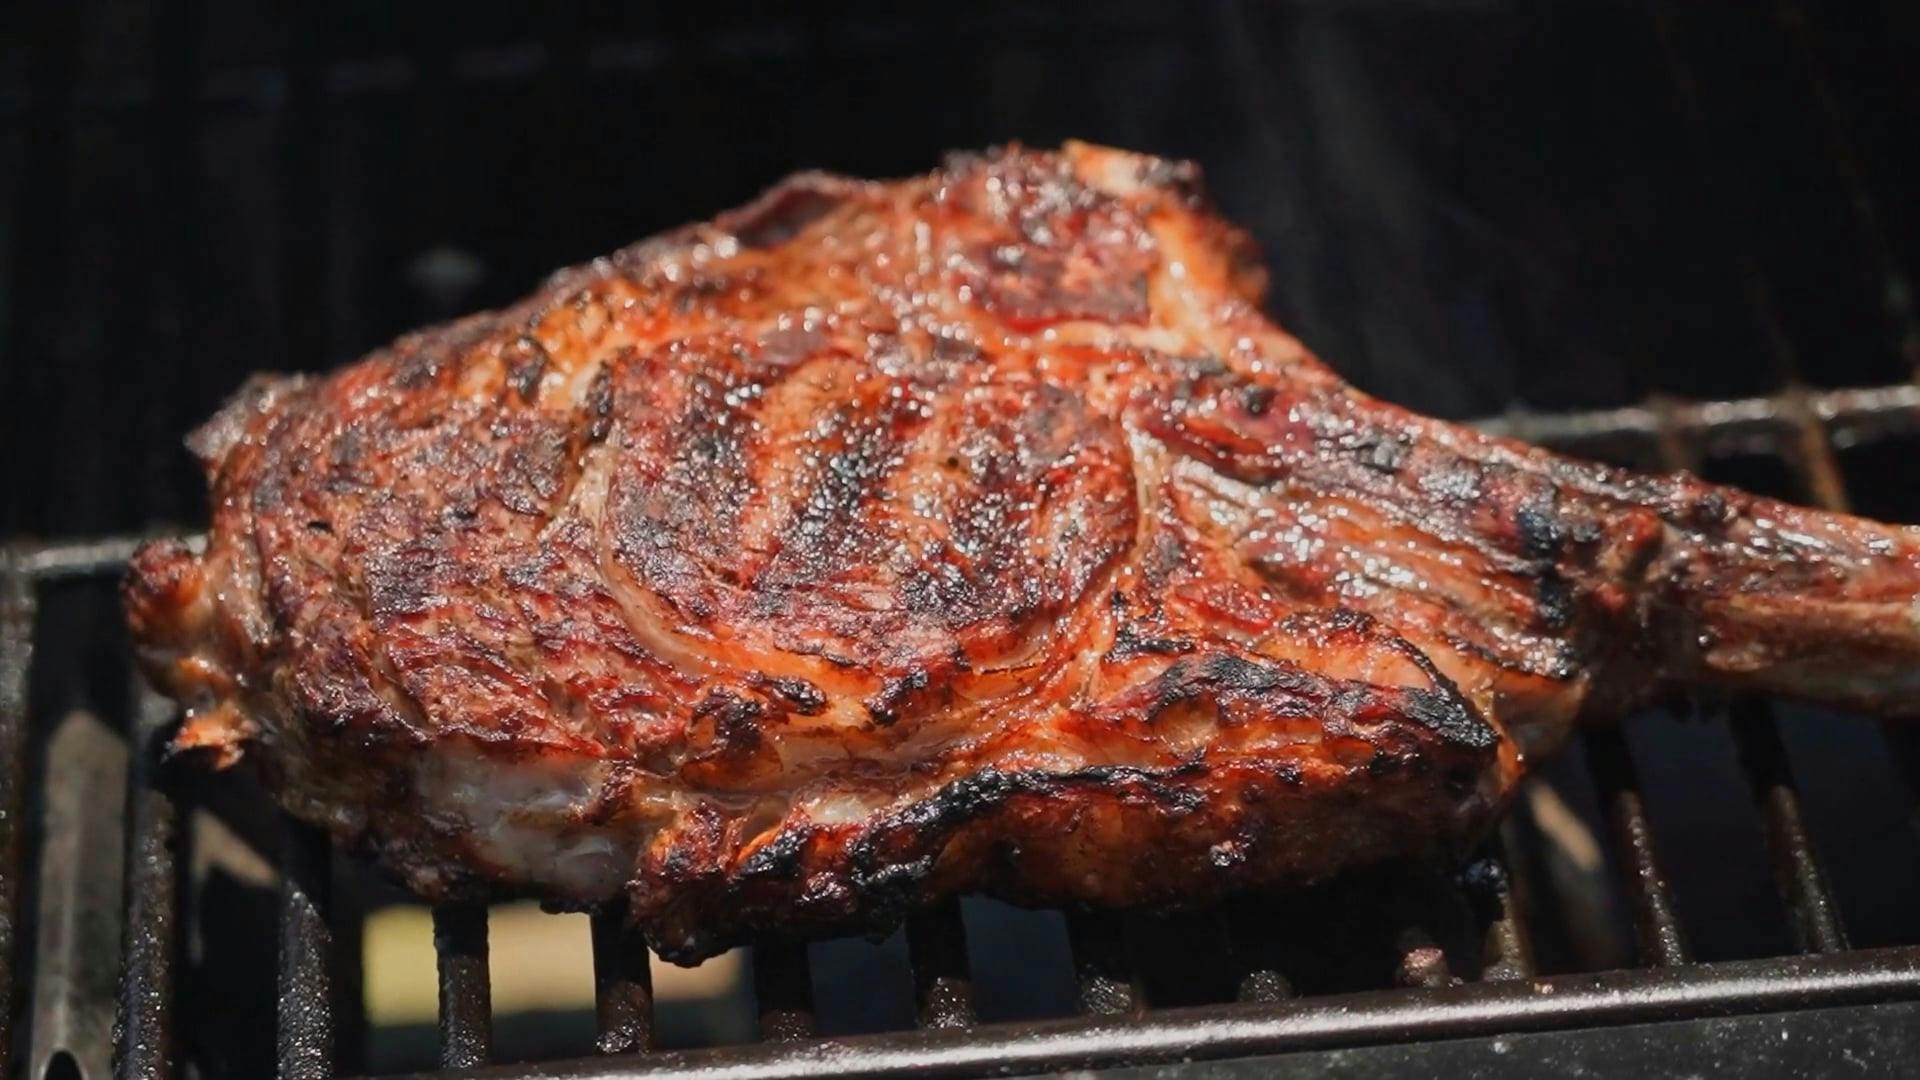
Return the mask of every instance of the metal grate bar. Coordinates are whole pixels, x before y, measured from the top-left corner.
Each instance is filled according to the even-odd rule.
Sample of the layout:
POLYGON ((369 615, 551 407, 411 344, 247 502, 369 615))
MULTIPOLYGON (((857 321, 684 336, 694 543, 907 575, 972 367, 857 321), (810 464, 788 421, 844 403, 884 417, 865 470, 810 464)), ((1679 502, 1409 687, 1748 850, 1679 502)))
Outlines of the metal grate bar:
POLYGON ((330 934, 330 980, 334 1034, 335 1070, 344 1075, 364 1072, 369 1033, 369 1022, 365 997, 365 938, 368 892, 357 858, 337 845, 330 846, 330 879, 332 885, 327 912, 330 934))
POLYGON ((1229 952, 1239 965, 1234 1000, 1252 1003, 1273 1003, 1297 997, 1297 991, 1280 966, 1280 944, 1273 928, 1277 920, 1284 921, 1284 916, 1277 912, 1273 902, 1262 897, 1249 895, 1230 902, 1226 917, 1229 952))
POLYGON ((1103 911, 1069 912, 1067 919, 1069 938, 1074 962, 1081 1012, 1094 1017, 1138 1013, 1145 1009, 1144 993, 1127 946, 1123 916, 1103 911))
MULTIPOLYGON (((536 1074, 546 1080, 634 1080, 647 1076, 730 1078, 844 1075, 899 1077, 1013 1075, 1284 1053, 1299 1050, 1680 1020, 1713 1015, 1752 1014, 1905 999, 1920 994, 1920 949, 1862 950, 1843 957, 1796 957, 1687 966, 1657 971, 1619 971, 1497 983, 1476 983, 1434 991, 1377 991, 1295 1000, 1256 1010, 1230 1004, 1155 1011, 1142 1015, 986 1025, 974 1031, 910 1031, 840 1039, 829 1047, 766 1045, 671 1053, 642 1064, 598 1058, 542 1064, 536 1074)), ((495 1073, 464 1074, 475 1080, 495 1073)))
POLYGON ((334 1075, 335 1059, 331 962, 332 940, 328 911, 331 897, 331 851, 326 835, 313 827, 288 819, 282 861, 277 989, 277 1061, 280 1080, 329 1080, 334 1075))
POLYGON ((1838 952, 1848 948, 1846 934, 1804 820, 1790 768, 1771 710, 1763 702, 1748 700, 1737 707, 1732 726, 1741 762, 1752 786, 1754 798, 1764 821, 1776 882, 1792 916, 1792 931, 1801 952, 1838 952))
POLYGON ((1524 902, 1515 881, 1517 863, 1507 854, 1514 850, 1510 829, 1503 829, 1500 838, 1494 842, 1494 853, 1470 865, 1465 878, 1469 891, 1475 900, 1492 909, 1482 940, 1482 980, 1499 981, 1530 977, 1535 971, 1532 947, 1526 923, 1524 902))
POLYGON ((344 1073, 364 1072, 369 1032, 369 1021, 365 996, 366 981, 365 968, 366 891, 355 857, 335 845, 331 851, 332 880, 335 884, 328 913, 330 921, 334 1033, 337 1071, 344 1073))
POLYGON ((21 818, 24 804, 27 683, 31 663, 35 598, 30 581, 7 553, 0 553, 0 634, 0 1076, 12 1076, 16 941, 20 895, 21 818))
POLYGON ((475 1067, 489 1062, 492 1054, 492 1018, 488 950, 488 911, 482 903, 452 902, 438 905, 433 910, 434 945, 437 957, 440 1061, 443 1068, 475 1067))
POLYGON ((1588 735, 1587 746, 1592 772, 1608 813, 1643 961, 1654 967, 1668 967, 1686 963, 1690 956, 1677 913, 1671 885, 1659 863, 1652 831, 1624 736, 1618 729, 1597 729, 1588 735))
POLYGON ((785 1042, 811 1038, 816 1027, 812 1003, 811 972, 804 942, 787 939, 767 939, 754 946, 752 958, 761 1039, 774 1042, 785 1042))
POLYGON ((62 1059, 86 1076, 102 1076, 110 1069, 117 998, 115 979, 120 965, 127 747, 120 735, 90 712, 75 709, 59 719, 35 763, 61 782, 42 785, 37 805, 40 825, 30 1003, 29 1076, 59 1075, 62 1059))
POLYGON ((130 681, 135 703, 129 782, 129 832, 127 840, 125 936, 116 1050, 116 1075, 122 1080, 161 1080, 175 1075, 174 973, 178 952, 180 881, 175 847, 179 812, 161 784, 160 770, 166 735, 176 713, 172 702, 152 690, 136 672, 130 681))
MULTIPOLYGON (((49 581, 115 576, 123 573, 131 556, 147 539, 139 536, 108 536, 104 537, 72 539, 35 545, 16 556, 19 571, 34 580, 49 581)), ((180 537, 197 554, 205 549, 205 536, 198 534, 180 537)))
POLYGON ((1830 433, 1814 413, 1804 394, 1790 394, 1783 397, 1785 415, 1790 425, 1792 453, 1788 454, 1789 464, 1795 469, 1807 497, 1818 507, 1834 512, 1848 512, 1849 504, 1846 488, 1830 433))
POLYGON ((906 932, 910 961, 915 981, 918 1024, 927 1028, 968 1027, 977 1021, 967 949, 966 932, 958 901, 948 900, 935 907, 914 913, 907 919, 906 932))
POLYGON ((1630 440, 1651 441, 1666 427, 1686 437, 1706 436, 1731 445, 1754 440, 1772 447, 1787 433, 1796 410, 1835 433, 1880 435, 1920 431, 1920 385, 1903 383, 1886 386, 1813 392, 1794 390, 1775 396, 1687 403, 1654 401, 1620 408, 1592 411, 1542 414, 1518 408, 1504 415, 1477 420, 1473 425, 1484 431, 1577 452, 1630 440))
POLYGON ((593 914, 591 924, 598 1033, 596 1048, 602 1054, 641 1053, 652 1049, 654 1004, 649 954, 644 940, 629 928, 625 904, 617 904, 593 914))

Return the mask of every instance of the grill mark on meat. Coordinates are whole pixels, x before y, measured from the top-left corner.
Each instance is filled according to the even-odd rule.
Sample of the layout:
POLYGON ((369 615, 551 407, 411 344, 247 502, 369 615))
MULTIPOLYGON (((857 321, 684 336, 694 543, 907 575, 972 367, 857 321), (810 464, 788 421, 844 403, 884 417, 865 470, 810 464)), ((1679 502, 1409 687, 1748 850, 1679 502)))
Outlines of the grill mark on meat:
MULTIPOLYGON (((1261 451, 1273 462, 1251 476, 1205 476, 1208 493, 1272 507, 1272 497, 1249 485, 1236 497, 1232 488, 1251 480, 1301 486, 1309 496, 1284 510, 1297 530, 1304 525, 1294 506, 1316 506, 1312 499, 1338 494, 1322 505, 1321 519, 1335 522, 1352 508, 1367 516, 1384 511, 1386 523, 1427 538, 1411 548, 1425 555, 1454 545, 1470 554, 1466 564, 1480 569, 1481 599, 1471 602, 1463 590, 1431 587, 1433 564, 1424 573, 1410 570, 1378 542, 1346 542, 1337 547, 1323 530, 1304 542, 1333 549, 1334 554, 1310 553, 1300 562, 1310 575, 1302 579, 1286 563, 1255 559, 1253 567, 1305 598, 1329 595, 1339 585, 1331 567, 1344 563, 1352 579, 1391 593, 1413 592, 1475 626, 1485 617, 1488 599, 1504 595, 1506 606, 1531 627, 1517 626, 1501 634, 1507 647, 1495 648, 1456 634, 1452 640, 1463 650, 1518 672, 1566 679, 1579 667, 1568 644, 1540 636, 1565 630, 1573 618, 1575 597, 1557 565, 1567 527, 1553 516, 1551 491, 1533 488, 1533 479, 1499 464, 1491 474, 1476 470, 1440 472, 1462 483, 1457 487, 1423 481, 1424 491, 1443 491, 1465 518, 1434 515, 1431 501, 1412 501, 1401 487, 1375 487, 1364 510, 1348 494, 1357 484, 1324 473, 1328 433, 1345 429, 1316 423, 1310 451, 1283 452, 1285 443, 1264 444, 1261 451), (1504 531, 1515 537, 1508 545, 1493 541, 1504 531), (1498 574, 1484 577, 1490 565, 1498 574)), ((1331 447, 1337 453, 1369 455, 1381 443, 1371 433, 1334 437, 1331 447)), ((1357 460, 1357 468, 1372 468, 1368 460, 1357 460)), ((1371 536, 1384 535, 1376 525, 1371 536)))
POLYGON ((921 403, 908 395, 899 383, 888 380, 857 380, 841 389, 830 383, 823 397, 840 400, 812 420, 799 473, 789 479, 792 496, 783 521, 776 527, 770 559, 750 577, 767 615, 781 611, 794 595, 841 581, 856 565, 870 565, 878 576, 873 591, 864 595, 842 593, 849 606, 881 611, 892 604, 880 591, 890 585, 890 566, 873 559, 898 543, 885 520, 877 521, 866 511, 883 492, 885 481, 902 463, 901 450, 912 429, 921 422, 921 403))

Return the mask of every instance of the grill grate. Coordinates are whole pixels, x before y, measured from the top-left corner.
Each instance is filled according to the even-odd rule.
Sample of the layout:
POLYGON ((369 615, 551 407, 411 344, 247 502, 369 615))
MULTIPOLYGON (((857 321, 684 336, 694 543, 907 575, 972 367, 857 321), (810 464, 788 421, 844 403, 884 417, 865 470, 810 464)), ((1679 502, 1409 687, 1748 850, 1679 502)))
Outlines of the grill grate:
MULTIPOLYGON (((36 598, 31 581, 17 565, 18 560, 9 556, 0 570, 0 640, 0 1017, 10 1021, 15 1014, 15 973, 11 958, 19 954, 16 936, 20 903, 21 821, 24 804, 25 771, 26 695, 28 674, 31 663, 36 598)), ((13 1056, 13 1024, 0 1021, 0 1075, 8 1072, 13 1056)))
MULTIPOLYGON (((887 1075, 920 1069, 956 1075, 1242 1054, 1920 996, 1920 945, 1852 951, 1802 807, 1777 720, 1765 700, 1739 699, 1725 710, 1799 954, 1776 959, 1694 963, 1626 738, 1618 728, 1583 735, 1638 945, 1638 969, 1536 978, 1527 926, 1525 860, 1506 858, 1512 827, 1457 882, 1416 889, 1383 905, 1365 929, 1395 950, 1394 988, 1335 995, 1300 994, 1287 975, 1286 944, 1267 931, 1286 920, 1288 900, 1236 902, 1211 916, 1234 965, 1234 1003, 1154 1010, 1140 958, 1137 922, 1122 915, 1073 912, 1068 919, 1082 1018, 1041 1023, 978 1025, 960 906, 951 903, 914 916, 906 930, 920 1030, 838 1040, 831 1055, 818 1049, 805 946, 766 940, 752 951, 761 1045, 653 1055, 653 998, 647 954, 613 910, 592 919, 599 1058, 543 1065, 538 1076, 582 1078, 685 1073, 887 1075), (1481 955, 1462 964, 1446 952, 1438 922, 1452 903, 1475 911, 1481 955)), ((1920 433, 1920 396, 1902 386, 1677 407, 1665 402, 1589 416, 1509 416, 1488 424, 1525 436, 1670 466, 1697 464, 1701 447, 1767 448, 1788 466, 1806 498, 1840 510, 1847 506, 1834 443, 1920 433)), ((175 988, 184 885, 174 843, 181 816, 157 761, 172 707, 133 680, 125 922, 116 1064, 119 1077, 162 1078, 176 1073, 175 988)), ((283 821, 276 1042, 283 1077, 331 1077, 345 1060, 343 1031, 360 1018, 341 1015, 335 937, 348 913, 333 910, 332 850, 318 830, 283 821)), ((7 762, 0 820, 0 946, 13 950, 20 912, 22 775, 36 612, 44 592, 62 582, 117 574, 135 541, 122 538, 7 550, 0 616, 0 760, 7 762)), ((443 1075, 468 1075, 492 1058, 486 909, 452 903, 434 910, 443 1075)), ((0 994, 13 995, 22 969, 0 969, 0 994)))
MULTIPOLYGON (((624 912, 617 907, 594 915, 592 932, 598 1031, 596 1049, 603 1053, 647 1052, 652 1046, 652 991, 650 970, 643 942, 634 941, 625 928, 624 912)), ((477 1014, 463 1022, 469 1026, 488 1021, 477 1014)), ((443 1036, 443 1058, 452 1041, 443 1036)), ((474 942, 484 951, 483 935, 474 942)), ((452 1014, 443 1004, 443 1017, 452 1014)), ((484 926, 473 928, 484 935, 484 926)))

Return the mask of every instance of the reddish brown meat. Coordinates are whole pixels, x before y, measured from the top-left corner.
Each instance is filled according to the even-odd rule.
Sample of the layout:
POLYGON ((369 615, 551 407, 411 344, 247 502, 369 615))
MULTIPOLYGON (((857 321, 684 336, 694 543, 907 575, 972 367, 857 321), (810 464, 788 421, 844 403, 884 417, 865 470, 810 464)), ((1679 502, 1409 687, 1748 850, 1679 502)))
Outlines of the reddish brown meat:
POLYGON ((1799 509, 1679 477, 1634 477, 1415 416, 1355 392, 1258 313, 1262 275, 1244 236, 1204 209, 1191 166, 1074 144, 1061 152, 958 157, 930 176, 889 184, 800 175, 748 207, 561 274, 523 304, 416 335, 327 377, 260 382, 193 439, 211 477, 214 517, 205 555, 165 543, 140 552, 127 588, 133 628, 152 672, 190 711, 176 743, 225 761, 253 757, 290 810, 367 849, 424 894, 523 892, 588 905, 623 894, 664 956, 692 961, 766 927, 820 932, 883 924, 907 906, 966 889, 1028 901, 1170 906, 1249 886, 1310 881, 1360 863, 1459 850, 1498 813, 1530 759, 1560 743, 1578 715, 1611 715, 1662 684, 1710 680, 1900 713, 1920 702, 1920 534, 1799 509))

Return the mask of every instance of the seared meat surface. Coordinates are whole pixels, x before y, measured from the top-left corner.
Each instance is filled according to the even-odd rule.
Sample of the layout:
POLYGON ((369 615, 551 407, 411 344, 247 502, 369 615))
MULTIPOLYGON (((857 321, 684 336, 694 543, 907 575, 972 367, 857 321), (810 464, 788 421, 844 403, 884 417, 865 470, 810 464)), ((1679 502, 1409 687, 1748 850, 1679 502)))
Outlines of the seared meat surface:
POLYGON ((1244 236, 1207 210, 1191 166, 1078 144, 955 158, 933 175, 887 184, 803 174, 744 208, 561 273, 522 304, 414 335, 327 377, 259 381, 190 440, 211 477, 213 522, 205 553, 162 542, 139 553, 126 588, 132 626, 148 669, 188 710, 175 744, 223 764, 251 758, 288 810, 363 848, 426 896, 522 893, 585 906, 622 897, 664 957, 691 962, 761 931, 878 928, 910 906, 971 889, 1031 902, 1173 907, 1247 887, 1312 881, 1365 862, 1460 851, 1498 814, 1529 762, 1560 744, 1578 718, 1612 716, 1665 685, 1720 682, 1898 714, 1920 704, 1920 532, 1787 506, 1681 476, 1634 476, 1419 417, 1355 391, 1259 313, 1263 274, 1244 236))

